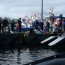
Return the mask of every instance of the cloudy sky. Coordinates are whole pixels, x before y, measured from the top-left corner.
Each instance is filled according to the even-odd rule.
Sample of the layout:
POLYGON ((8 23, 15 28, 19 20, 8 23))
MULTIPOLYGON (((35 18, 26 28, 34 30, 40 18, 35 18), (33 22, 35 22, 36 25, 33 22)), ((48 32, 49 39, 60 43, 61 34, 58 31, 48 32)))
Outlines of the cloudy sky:
MULTIPOLYGON (((0 0, 0 16, 5 17, 6 16, 7 17, 11 17, 15 18, 20 17, 24 17, 26 15, 30 16, 36 13, 36 14, 40 14, 41 10, 40 12, 41 8, 41 0, 0 0)), ((44 14, 44 16, 49 16, 50 9, 53 8, 54 9, 54 13, 55 15, 59 15, 61 13, 65 15, 64 13, 65 11, 65 0, 43 0, 44 14)))

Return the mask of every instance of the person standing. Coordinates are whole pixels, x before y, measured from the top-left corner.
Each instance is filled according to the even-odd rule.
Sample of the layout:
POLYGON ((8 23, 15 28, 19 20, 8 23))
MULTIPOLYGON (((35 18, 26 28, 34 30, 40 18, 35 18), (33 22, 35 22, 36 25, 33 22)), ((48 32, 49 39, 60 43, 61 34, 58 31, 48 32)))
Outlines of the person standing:
POLYGON ((65 18, 63 22, 63 28, 65 33, 65 18))
POLYGON ((40 27, 43 32, 43 27, 44 23, 42 22, 40 22, 40 27))
POLYGON ((38 20, 35 20, 35 22, 33 24, 34 29, 39 30, 40 30, 40 24, 38 20))
POLYGON ((14 19, 11 24, 11 30, 14 31, 14 28, 15 24, 14 19))
POLYGON ((49 32, 50 24, 47 20, 46 25, 46 31, 49 32))
POLYGON ((57 24, 58 32, 60 32, 61 28, 61 22, 59 18, 58 19, 57 24))
POLYGON ((19 27, 19 32, 21 32, 21 19, 20 17, 18 21, 19 27))
POLYGON ((1 32, 1 19, 0 21, 0 34, 1 32))

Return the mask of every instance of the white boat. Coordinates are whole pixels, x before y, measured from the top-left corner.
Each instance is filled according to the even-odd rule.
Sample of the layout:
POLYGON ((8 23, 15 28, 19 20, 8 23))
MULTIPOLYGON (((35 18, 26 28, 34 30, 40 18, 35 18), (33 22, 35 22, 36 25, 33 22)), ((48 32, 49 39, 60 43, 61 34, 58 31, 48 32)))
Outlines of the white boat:
POLYGON ((57 36, 51 36, 46 39, 40 42, 42 44, 56 37, 57 36))
POLYGON ((58 38, 48 44, 50 46, 52 46, 56 44, 65 38, 63 37, 58 37, 58 38))

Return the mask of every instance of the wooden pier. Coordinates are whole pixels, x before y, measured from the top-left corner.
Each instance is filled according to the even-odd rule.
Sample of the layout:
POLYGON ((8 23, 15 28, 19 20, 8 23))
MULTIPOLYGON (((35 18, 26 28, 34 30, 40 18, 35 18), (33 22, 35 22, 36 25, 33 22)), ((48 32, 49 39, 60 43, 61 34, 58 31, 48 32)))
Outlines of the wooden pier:
POLYGON ((0 48, 7 47, 5 48, 10 47, 22 47, 24 45, 37 45, 35 46, 40 45, 41 45, 40 42, 45 39, 54 34, 30 34, 26 35, 25 33, 3 33, 1 34, 0 35, 0 48))

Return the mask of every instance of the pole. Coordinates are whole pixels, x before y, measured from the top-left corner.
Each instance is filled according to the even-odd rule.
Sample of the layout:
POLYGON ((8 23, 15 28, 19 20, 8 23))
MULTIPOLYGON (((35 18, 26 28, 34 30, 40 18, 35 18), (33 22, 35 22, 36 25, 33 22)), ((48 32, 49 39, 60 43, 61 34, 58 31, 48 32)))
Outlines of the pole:
POLYGON ((41 2, 41 19, 43 22, 43 0, 41 2))

